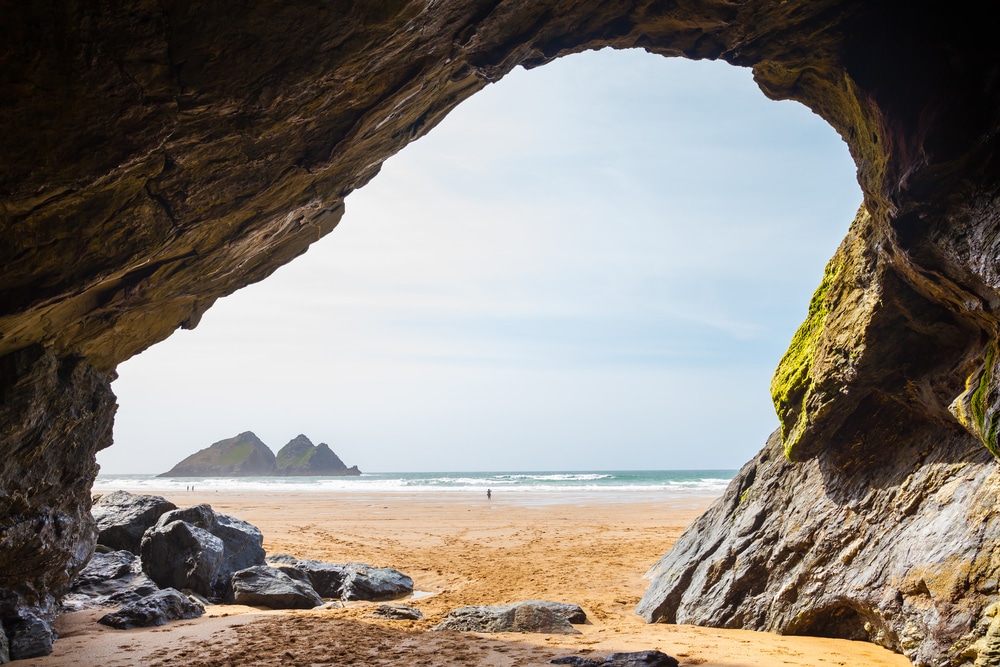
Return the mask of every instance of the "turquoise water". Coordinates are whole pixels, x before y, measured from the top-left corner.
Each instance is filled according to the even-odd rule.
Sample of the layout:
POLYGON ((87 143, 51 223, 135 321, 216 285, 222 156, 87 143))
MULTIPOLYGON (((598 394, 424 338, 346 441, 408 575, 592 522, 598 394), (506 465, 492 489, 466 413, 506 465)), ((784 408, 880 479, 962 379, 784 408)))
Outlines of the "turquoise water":
POLYGON ((721 495, 737 470, 661 470, 657 471, 591 471, 366 473, 359 477, 250 477, 228 478, 161 478, 151 475, 99 475, 93 489, 99 492, 121 489, 133 491, 182 491, 193 485, 197 491, 330 492, 373 494, 415 493, 446 496, 483 494, 490 488, 497 499, 510 495, 543 497, 591 497, 608 500, 643 500, 653 498, 721 495))

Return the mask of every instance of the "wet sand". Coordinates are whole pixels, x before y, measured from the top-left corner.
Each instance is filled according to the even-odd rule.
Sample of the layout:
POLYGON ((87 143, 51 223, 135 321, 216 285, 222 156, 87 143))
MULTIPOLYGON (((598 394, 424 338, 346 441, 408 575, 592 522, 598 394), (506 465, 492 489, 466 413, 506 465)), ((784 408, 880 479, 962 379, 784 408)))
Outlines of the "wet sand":
POLYGON ((671 498, 656 502, 610 502, 583 497, 545 505, 527 496, 495 497, 492 502, 465 494, 364 496, 353 493, 171 493, 166 496, 182 507, 202 502, 257 525, 264 533, 266 551, 335 562, 357 561, 396 568, 413 577, 418 598, 401 602, 421 609, 424 621, 390 621, 368 618, 376 603, 349 603, 345 608, 302 611, 267 611, 239 606, 212 606, 201 620, 175 622, 159 628, 118 631, 95 624, 102 611, 61 615, 57 625, 62 637, 49 657, 19 662, 25 666, 86 665, 163 667, 182 664, 197 667, 360 665, 431 665, 536 666, 565 655, 601 656, 611 652, 656 649, 677 657, 681 664, 715 667, 831 666, 908 667, 907 659, 868 643, 672 625, 646 624, 633 610, 649 583, 642 576, 712 499, 706 498, 671 498), (577 627, 582 635, 483 634, 427 631, 451 609, 465 605, 503 604, 530 598, 577 603, 588 613, 589 623, 577 627))

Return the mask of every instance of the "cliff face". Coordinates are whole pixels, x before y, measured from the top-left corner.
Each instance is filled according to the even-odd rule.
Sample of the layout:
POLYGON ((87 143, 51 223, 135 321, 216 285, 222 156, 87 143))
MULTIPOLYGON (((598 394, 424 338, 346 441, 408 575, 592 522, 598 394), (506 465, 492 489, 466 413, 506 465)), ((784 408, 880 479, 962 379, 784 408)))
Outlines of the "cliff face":
MULTIPOLYGON (((782 451, 799 464, 780 463, 775 441, 756 464, 743 509, 724 499, 659 567, 663 597, 643 604, 653 618, 854 634, 858 618, 920 660, 969 662, 959 648, 987 622, 986 607, 997 599, 992 510, 988 502, 1000 409, 997 347, 1000 81, 988 2, 951 5, 836 0, 640 2, 617 0, 367 0, 239 6, 219 0, 40 1, 5 5, 0 31, 0 387, 0 613, 15 658, 42 651, 53 598, 91 550, 94 532, 88 509, 95 451, 110 444, 114 399, 108 387, 117 364, 182 327, 193 327, 217 298, 268 275, 337 225, 346 195, 375 176, 382 161, 433 127, 452 107, 518 65, 535 66, 583 49, 640 47, 665 56, 716 58, 750 68, 767 96, 801 101, 834 125, 851 148, 866 201, 844 245, 834 259, 771 386, 781 422, 782 451), (893 569, 880 602, 859 593, 857 569, 875 557, 866 545, 902 515, 926 544, 906 557, 891 549, 893 569), (806 503, 822 500, 829 520, 846 520, 862 541, 857 553, 833 560, 802 532, 806 503), (822 595, 778 591, 783 577, 796 575, 789 559, 820 563, 837 572, 822 595), (988 528, 959 535, 933 519, 932 504, 959 509, 988 528), (693 591, 727 585, 735 572, 750 573, 724 595, 729 604, 695 603, 693 591), (970 563, 958 584, 941 574, 951 556, 970 563), (777 566, 761 569, 738 546, 747 542, 777 566), (698 554, 717 568, 712 576, 697 574, 698 554), (920 486, 913 507, 896 501, 920 486), (787 537, 798 556, 782 556, 787 537), (833 612, 839 589, 845 611, 833 612)), ((830 527, 830 545, 848 538, 830 527)))

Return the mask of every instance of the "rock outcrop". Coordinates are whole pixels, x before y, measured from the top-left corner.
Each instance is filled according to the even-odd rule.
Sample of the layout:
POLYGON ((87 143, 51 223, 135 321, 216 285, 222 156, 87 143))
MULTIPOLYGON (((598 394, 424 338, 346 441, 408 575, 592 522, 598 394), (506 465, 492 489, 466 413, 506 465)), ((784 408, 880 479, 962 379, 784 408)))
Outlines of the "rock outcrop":
POLYGON ((361 474, 357 466, 347 467, 325 442, 315 446, 305 435, 300 434, 280 449, 276 457, 275 468, 275 475, 292 476, 356 476, 361 474))
POLYGON ((253 433, 248 431, 231 438, 221 440, 189 456, 174 466, 171 470, 160 475, 162 477, 221 477, 244 476, 263 476, 272 474, 275 469, 275 454, 253 433))
POLYGON ((231 598, 234 603, 252 606, 262 606, 277 609, 308 609, 323 605, 323 600, 307 582, 295 579, 280 570, 264 565, 259 565, 236 572, 231 579, 231 598))
POLYGON ((115 374, 96 370, 80 357, 59 357, 38 344, 0 358, 0 513, 0 615, 12 660, 48 654, 53 637, 51 626, 58 608, 57 599, 66 592, 73 578, 89 561, 98 533, 91 513, 91 487, 97 474, 96 451, 110 445, 115 402, 109 383, 115 374))
MULTIPOLYGON (((767 488, 782 511, 724 524, 719 507, 681 542, 678 566, 751 541, 769 561, 816 560, 837 571, 821 598, 830 601, 840 585, 856 617, 873 613, 875 634, 922 662, 957 665, 975 662, 979 643, 995 645, 994 515, 987 502, 1000 430, 1000 231, 1000 76, 990 3, 818 2, 572 2, 568 0, 364 0, 327 4, 264 4, 236 13, 222 0, 101 2, 39 0, 5 6, 0 37, 0 287, 0 616, 13 658, 49 650, 56 599, 91 556, 97 532, 89 512, 96 451, 110 445, 115 402, 110 387, 116 365, 182 327, 191 328, 218 298, 265 277, 333 229, 344 212, 344 197, 374 177, 385 159, 428 131, 457 104, 519 65, 537 67, 565 54, 602 47, 641 48, 665 56, 719 59, 752 69, 759 87, 771 98, 799 100, 831 123, 849 145, 866 199, 844 246, 832 262, 771 385, 780 420, 783 455, 802 466, 759 464, 751 488, 767 488), (835 562, 820 554, 824 540, 783 553, 784 536, 795 536, 816 490, 794 496, 795 483, 812 484, 851 521, 863 546, 835 562), (924 546, 890 568, 902 577, 885 582, 887 603, 853 602, 867 543, 900 522, 918 530, 923 521, 924 546), (987 528, 960 535, 939 523, 929 508, 944 497, 987 528), (964 580, 937 577, 944 553, 962 554, 964 580), (927 491, 911 508, 894 504, 919 481, 927 491), (971 471, 940 486, 931 479, 959 470, 971 471)), ((732 578, 721 571, 663 585, 662 619, 677 599, 678 612, 713 624, 836 633, 856 625, 850 612, 808 611, 808 598, 791 591, 765 600, 775 580, 742 579, 748 602, 695 611, 687 586, 723 586, 732 578)), ((737 558, 734 571, 763 572, 737 558)))
POLYGON ((983 613, 997 598, 997 582, 1000 575, 1000 518, 995 507, 1000 488, 1000 471, 991 454, 958 427, 946 443, 920 438, 921 425, 896 420, 882 424, 897 435, 892 447, 878 446, 869 451, 833 449, 799 465, 787 461, 779 433, 772 436, 764 450, 742 469, 721 498, 683 534, 671 551, 651 571, 652 583, 637 611, 649 620, 867 640, 906 654, 915 665, 971 662, 984 644, 993 619, 983 613), (910 465, 889 464, 904 456, 910 465))
POLYGON ((304 435, 299 435, 284 446, 276 456, 254 433, 248 431, 231 438, 217 442, 184 459, 160 477, 234 477, 257 476, 359 476, 362 472, 355 466, 348 468, 326 443, 315 445, 304 435))

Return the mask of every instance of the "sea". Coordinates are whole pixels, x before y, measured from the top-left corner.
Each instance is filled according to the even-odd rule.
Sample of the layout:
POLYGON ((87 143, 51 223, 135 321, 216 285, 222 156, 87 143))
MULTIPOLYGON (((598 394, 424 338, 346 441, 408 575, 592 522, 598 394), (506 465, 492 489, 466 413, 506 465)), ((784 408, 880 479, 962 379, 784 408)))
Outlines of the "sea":
POLYGON ((702 498, 721 495, 737 470, 642 470, 636 471, 430 472, 375 472, 353 477, 187 477, 169 478, 136 474, 100 474, 94 485, 94 492, 105 492, 120 489, 136 492, 184 492, 193 487, 196 492, 335 492, 348 497, 352 494, 365 497, 399 494, 418 494, 456 499, 479 496, 484 498, 488 488, 497 502, 510 498, 523 503, 556 503, 577 501, 620 502, 640 502, 664 499, 702 498))

